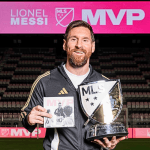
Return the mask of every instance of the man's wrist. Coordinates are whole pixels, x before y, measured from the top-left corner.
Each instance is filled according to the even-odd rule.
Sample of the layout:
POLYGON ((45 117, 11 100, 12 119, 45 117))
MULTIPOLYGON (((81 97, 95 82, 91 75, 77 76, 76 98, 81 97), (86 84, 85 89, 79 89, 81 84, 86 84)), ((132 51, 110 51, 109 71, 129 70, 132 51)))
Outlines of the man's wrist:
POLYGON ((30 126, 34 126, 35 124, 36 123, 32 124, 30 123, 29 120, 29 113, 27 116, 27 121, 30 126))

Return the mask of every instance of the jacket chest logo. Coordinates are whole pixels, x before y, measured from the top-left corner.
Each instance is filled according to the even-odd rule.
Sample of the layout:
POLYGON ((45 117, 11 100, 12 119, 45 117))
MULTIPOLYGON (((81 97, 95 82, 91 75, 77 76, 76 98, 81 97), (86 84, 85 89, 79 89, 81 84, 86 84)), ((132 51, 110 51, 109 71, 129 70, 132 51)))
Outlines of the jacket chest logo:
POLYGON ((67 94, 68 94, 67 90, 65 88, 61 88, 63 89, 58 93, 58 95, 67 94))

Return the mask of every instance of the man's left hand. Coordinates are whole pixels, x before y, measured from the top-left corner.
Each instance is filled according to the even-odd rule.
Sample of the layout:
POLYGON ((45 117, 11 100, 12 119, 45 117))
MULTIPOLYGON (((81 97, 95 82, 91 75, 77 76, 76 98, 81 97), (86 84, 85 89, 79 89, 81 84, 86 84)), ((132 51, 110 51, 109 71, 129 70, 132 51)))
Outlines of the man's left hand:
POLYGON ((119 137, 121 138, 116 139, 116 136, 113 136, 110 142, 109 139, 106 137, 103 138, 104 142, 100 141, 102 140, 95 139, 93 142, 100 145, 101 146, 109 150, 113 150, 119 142, 125 139, 125 135, 124 137, 119 137))

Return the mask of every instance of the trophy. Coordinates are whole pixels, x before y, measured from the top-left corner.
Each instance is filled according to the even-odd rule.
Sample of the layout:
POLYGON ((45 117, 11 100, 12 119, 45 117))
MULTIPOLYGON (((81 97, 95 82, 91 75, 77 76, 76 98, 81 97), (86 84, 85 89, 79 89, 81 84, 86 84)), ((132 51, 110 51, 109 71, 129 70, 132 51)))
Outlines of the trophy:
POLYGON ((84 125, 86 126, 90 120, 95 120, 96 124, 93 125, 87 130, 86 137, 87 140, 92 141, 95 139, 101 139, 105 137, 111 138, 113 136, 120 137, 128 135, 127 129, 125 127, 122 122, 113 122, 116 120, 120 113, 122 108, 123 102, 121 86, 120 79, 115 79, 117 80, 107 80, 109 81, 102 80, 82 85, 79 86, 79 90, 81 101, 81 105, 83 110, 85 114, 88 118, 84 125))

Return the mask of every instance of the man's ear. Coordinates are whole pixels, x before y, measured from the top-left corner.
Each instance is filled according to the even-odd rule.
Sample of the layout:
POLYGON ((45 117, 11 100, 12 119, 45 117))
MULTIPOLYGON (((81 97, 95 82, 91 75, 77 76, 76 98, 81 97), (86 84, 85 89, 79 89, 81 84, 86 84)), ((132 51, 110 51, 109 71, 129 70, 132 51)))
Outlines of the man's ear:
POLYGON ((95 42, 96 41, 92 42, 92 53, 94 53, 95 49, 95 42))
POLYGON ((63 39, 63 50, 66 51, 66 45, 67 43, 65 39, 63 39))

